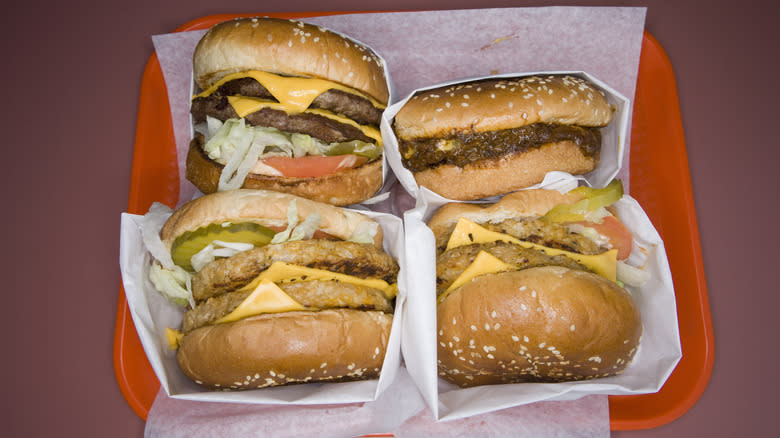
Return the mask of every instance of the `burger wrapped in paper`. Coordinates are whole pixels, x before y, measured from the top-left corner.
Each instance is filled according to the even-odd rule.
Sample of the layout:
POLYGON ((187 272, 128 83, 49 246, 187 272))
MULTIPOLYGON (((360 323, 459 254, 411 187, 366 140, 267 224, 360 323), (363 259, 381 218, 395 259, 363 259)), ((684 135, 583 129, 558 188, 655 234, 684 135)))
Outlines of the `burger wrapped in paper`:
POLYGON ((377 378, 381 369, 391 329, 397 285, 398 263, 382 249, 383 231, 373 219, 353 211, 287 194, 261 190, 240 189, 206 195, 183 205, 168 218, 158 236, 169 257, 161 256, 153 262, 149 277, 157 289, 188 307, 180 328, 168 330, 169 344, 177 350, 178 365, 188 377, 202 386, 213 389, 246 389, 307 382, 342 381, 377 378))
POLYGON ((187 158, 186 176, 203 194, 244 187, 275 190, 337 205, 358 203, 373 196, 382 186, 383 142, 378 128, 389 94, 383 61, 370 49, 355 41, 321 27, 296 21, 267 18, 244 18, 221 23, 210 29, 197 44, 193 57, 194 80, 199 90, 192 100, 191 111, 195 132, 187 158))
POLYGON ((579 188, 564 194, 554 190, 527 190, 506 195, 497 203, 488 205, 449 203, 439 209, 428 222, 437 242, 436 278, 437 294, 438 369, 442 378, 463 387, 491 384, 526 382, 556 382, 599 378, 621 373, 632 360, 637 350, 642 332, 641 316, 631 295, 621 286, 627 282, 634 284, 647 280, 637 270, 624 262, 632 250, 632 235, 609 206, 622 197, 622 187, 617 180, 604 189, 579 188))
POLYGON ((549 171, 560 171, 578 175, 593 171, 599 163, 602 141, 601 129, 611 122, 614 110, 601 90, 587 80, 571 75, 557 74, 508 78, 494 77, 449 85, 417 92, 398 110, 392 121, 392 129, 397 139, 401 164, 413 174, 416 183, 446 198, 456 200, 471 200, 499 195, 540 183, 549 171))

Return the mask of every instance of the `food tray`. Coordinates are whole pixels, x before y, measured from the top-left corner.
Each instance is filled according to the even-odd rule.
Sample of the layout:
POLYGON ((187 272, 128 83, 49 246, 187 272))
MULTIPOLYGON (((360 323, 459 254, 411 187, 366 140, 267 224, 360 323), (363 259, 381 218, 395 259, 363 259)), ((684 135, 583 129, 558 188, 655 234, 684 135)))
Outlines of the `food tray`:
MULTIPOLYGON (((700 242, 674 72, 664 50, 651 34, 644 32, 632 122, 630 169, 630 195, 640 202, 664 241, 674 281, 683 356, 675 369, 659 393, 627 396, 609 396, 610 426, 612 430, 648 429, 673 421, 695 404, 709 382, 714 358, 714 342, 700 242)), ((154 53, 148 61, 142 77, 128 207, 128 213, 144 214, 155 200, 174 207, 178 201, 179 183, 175 143, 166 88, 157 57, 154 53)), ((120 389, 131 408, 145 420, 160 387, 137 335, 120 281, 114 341, 114 369, 120 389)), ((177 31, 204 29, 237 15, 212 15, 195 20, 180 27, 177 31)), ((339 13, 318 13, 263 14, 281 18, 301 18, 339 13)))

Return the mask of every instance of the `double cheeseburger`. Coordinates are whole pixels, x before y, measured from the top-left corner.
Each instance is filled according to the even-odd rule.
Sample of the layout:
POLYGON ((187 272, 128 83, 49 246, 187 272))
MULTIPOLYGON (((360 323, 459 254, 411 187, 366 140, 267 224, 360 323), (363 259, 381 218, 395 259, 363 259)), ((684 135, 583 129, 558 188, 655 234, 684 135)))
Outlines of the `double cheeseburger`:
POLYGON ((541 182, 548 171, 563 171, 574 175, 588 173, 598 165, 602 140, 600 129, 610 123, 613 110, 601 91, 585 80, 572 76, 553 75, 500 79, 496 78, 462 83, 420 92, 409 99, 394 117, 393 125, 403 166, 412 172, 417 183, 449 199, 472 200, 506 193, 541 182))
POLYGON ((200 89, 192 99, 191 112, 195 132, 187 158, 186 177, 203 193, 244 187, 275 190, 337 205, 347 205, 368 199, 380 189, 382 182, 382 139, 378 128, 389 94, 383 63, 369 48, 326 29, 297 21, 266 18, 247 18, 223 22, 211 28, 197 44, 193 57, 194 81, 200 89))
POLYGON ((556 191, 534 190, 515 192, 488 206, 452 203, 440 208, 428 223, 437 241, 437 291, 438 369, 441 377, 462 387, 519 382, 556 382, 597 378, 620 374, 634 358, 642 332, 640 313, 632 297, 620 284, 619 265, 631 250, 631 234, 605 204, 606 198, 615 198, 619 185, 600 190, 577 189, 564 195, 556 191))
POLYGON ((161 241, 170 252, 175 268, 168 270, 155 261, 149 276, 157 288, 171 296, 170 289, 190 287, 191 295, 180 329, 168 331, 169 342, 177 351, 178 363, 185 374, 198 384, 211 389, 246 389, 305 382, 368 379, 377 377, 382 366, 392 323, 399 265, 382 248, 382 231, 377 222, 359 213, 287 194, 261 190, 240 189, 206 195, 184 205, 173 213, 160 230, 161 241), (184 272, 184 278, 170 279, 178 272, 184 272))

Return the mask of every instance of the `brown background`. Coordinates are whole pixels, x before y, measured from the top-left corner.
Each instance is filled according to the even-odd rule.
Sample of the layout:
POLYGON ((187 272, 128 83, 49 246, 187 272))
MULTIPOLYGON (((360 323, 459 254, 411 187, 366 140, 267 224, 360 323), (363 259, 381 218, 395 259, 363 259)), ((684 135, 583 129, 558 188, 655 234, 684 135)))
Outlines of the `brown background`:
MULTIPOLYGON (((192 19, 216 13, 324 10, 360 10, 443 9, 540 5, 544 2, 431 0, 362 2, 345 0, 328 2, 294 0, 268 5, 255 1, 224 2, 139 0, 134 2, 19 2, 6 6, 1 19, 4 98, 2 123, 5 135, 2 177, 2 234, 4 290, 0 370, 3 380, 0 432, 6 436, 142 436, 144 426, 122 397, 113 372, 112 348, 119 282, 119 216, 127 204, 138 98, 144 65, 153 50, 151 35, 169 32, 192 19)), ((666 50, 675 69, 701 237, 716 343, 715 363, 710 384, 697 403, 678 420, 653 430, 613 433, 617 436, 762 436, 778 429, 777 326, 779 301, 774 251, 780 244, 775 170, 780 159, 777 138, 768 134, 777 124, 778 72, 777 2, 665 1, 558 2, 554 4, 648 6, 646 27, 666 50)))

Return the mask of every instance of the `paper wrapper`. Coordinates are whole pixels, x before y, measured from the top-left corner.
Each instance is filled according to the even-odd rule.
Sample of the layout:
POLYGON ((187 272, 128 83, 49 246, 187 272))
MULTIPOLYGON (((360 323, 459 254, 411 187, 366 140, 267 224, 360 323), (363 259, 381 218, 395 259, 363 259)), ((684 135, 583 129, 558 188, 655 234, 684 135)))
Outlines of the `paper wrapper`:
MULTIPOLYGON (((621 375, 588 381, 557 383, 533 383, 494 385, 462 389, 438 378, 437 371, 435 242, 433 234, 425 223, 438 208, 447 202, 423 187, 416 206, 404 215, 409 284, 405 285, 411 292, 407 304, 407 319, 402 345, 406 366, 435 415, 442 420, 455 419, 514 406, 546 400, 569 400, 592 394, 626 395, 657 392, 671 373, 681 357, 681 351, 672 278, 662 240, 639 204, 627 195, 615 204, 621 219, 634 235, 637 245, 648 250, 646 271, 650 273, 650 279, 640 287, 626 287, 638 304, 643 322, 643 333, 638 351, 631 363, 621 375)), ((542 187, 566 192, 577 186, 579 179, 563 173, 549 174, 542 187)))
MULTIPOLYGON (((599 188, 604 187, 617 176, 622 166, 627 135, 630 119, 630 103, 627 98, 605 83, 585 72, 558 71, 554 72, 537 72, 515 73, 471 78, 467 81, 474 81, 489 78, 511 78, 535 75, 543 76, 552 75, 567 75, 579 77, 587 80, 598 89, 603 92, 608 102, 615 110, 611 124, 601 129, 602 137, 602 143, 599 162, 595 169, 582 176, 589 186, 599 188)), ((380 128, 385 142, 385 152, 389 163, 398 180, 406 190, 416 199, 419 195, 419 188, 412 173, 403 166, 399 150, 398 140, 392 128, 393 118, 415 94, 434 88, 444 87, 466 81, 457 81, 438 84, 415 90, 402 100, 391 105, 383 114, 380 128)), ((531 188, 538 188, 541 184, 534 184, 531 188)))
MULTIPOLYGON (((402 287, 406 275, 403 270, 398 274, 399 288, 391 331, 380 379, 338 383, 312 383, 304 385, 294 385, 242 391, 211 391, 203 388, 188 379, 178 367, 174 351, 169 348, 165 333, 166 327, 180 328, 184 309, 169 302, 154 288, 148 278, 151 258, 143 241, 142 224, 146 217, 124 213, 121 221, 120 265, 125 293, 130 311, 140 339, 150 363, 167 394, 174 398, 190 400, 245 403, 302 404, 349 403, 373 400, 391 384, 400 366, 401 359, 400 354, 401 329, 407 293, 402 287)), ((361 211, 377 221, 383 229, 385 251, 405 266, 402 219, 394 215, 368 211, 361 211)))

